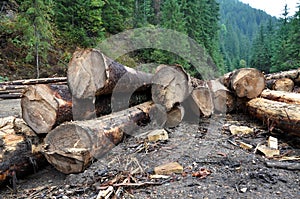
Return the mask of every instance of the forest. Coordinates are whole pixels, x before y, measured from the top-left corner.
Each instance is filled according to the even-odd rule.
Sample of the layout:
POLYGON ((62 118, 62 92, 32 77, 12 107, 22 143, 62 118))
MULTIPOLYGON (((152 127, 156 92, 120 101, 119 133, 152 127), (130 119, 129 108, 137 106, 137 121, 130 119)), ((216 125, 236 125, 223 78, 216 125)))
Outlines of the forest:
MULTIPOLYGON (((106 0, 62 0, 58 1, 48 0, 3 0, 0 6, 0 81, 27 78, 57 76, 64 76, 66 72, 68 63, 75 49, 80 48, 95 47, 103 40, 123 31, 143 27, 172 29, 186 35, 196 41, 211 57, 217 70, 221 74, 243 67, 253 67, 268 73, 300 67, 300 4, 294 16, 289 16, 289 9, 286 5, 282 10, 282 16, 278 19, 267 14, 263 11, 255 9, 236 0, 106 0)), ((194 76, 198 75, 189 62, 170 52, 157 49, 143 49, 121 56, 118 61, 131 67, 146 63, 178 64, 183 66, 188 72, 194 76)))

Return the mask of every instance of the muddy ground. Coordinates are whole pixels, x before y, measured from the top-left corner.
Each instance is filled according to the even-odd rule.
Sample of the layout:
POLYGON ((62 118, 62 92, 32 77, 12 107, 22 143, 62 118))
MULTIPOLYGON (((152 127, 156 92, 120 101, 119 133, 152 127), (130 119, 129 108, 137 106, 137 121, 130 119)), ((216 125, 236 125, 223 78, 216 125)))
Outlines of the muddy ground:
MULTIPOLYGON (((177 128, 167 129, 169 136, 169 140, 153 143, 149 142, 141 136, 126 136, 121 144, 115 147, 109 154, 94 162, 83 173, 66 175, 59 172, 49 165, 38 172, 18 181, 18 193, 14 194, 10 186, 0 188, 0 198, 96 198, 100 190, 105 190, 111 185, 113 189, 111 198, 201 198, 300 198, 300 171, 266 167, 266 162, 273 161, 278 162, 278 160, 267 159, 263 154, 255 153, 253 149, 245 150, 236 145, 239 140, 256 146, 261 143, 266 143, 267 138, 271 135, 279 139, 280 152, 289 156, 300 156, 299 138, 288 136, 278 130, 270 134, 264 125, 244 114, 223 115, 217 115, 207 119, 202 119, 198 122, 183 122, 177 128), (177 162, 182 165, 184 169, 182 173, 168 175, 168 178, 158 179, 151 179, 153 168, 168 162, 177 162), (226 127, 233 124, 242 125, 254 128, 254 133, 250 135, 238 136, 232 136, 226 127), (194 176, 201 170, 212 172, 207 176, 194 176)), ((1 109, 4 103, 0 101, 1 109)), ((142 129, 137 135, 146 130, 142 129)), ((14 113, 19 112, 14 109, 14 113)))

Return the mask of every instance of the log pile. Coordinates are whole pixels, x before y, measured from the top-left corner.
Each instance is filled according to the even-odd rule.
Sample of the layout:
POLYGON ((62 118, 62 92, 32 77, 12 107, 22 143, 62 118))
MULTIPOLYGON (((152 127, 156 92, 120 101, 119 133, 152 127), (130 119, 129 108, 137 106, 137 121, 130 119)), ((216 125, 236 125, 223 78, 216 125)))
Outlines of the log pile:
MULTIPOLYGON (((104 155, 122 140, 125 134, 131 135, 139 126, 150 125, 161 128, 175 127, 184 119, 199 119, 203 117, 210 117, 213 113, 226 114, 238 110, 240 105, 243 109, 248 108, 249 113, 267 123, 270 129, 277 127, 299 135, 300 105, 300 94, 281 91, 265 90, 266 84, 266 79, 272 77, 264 75, 260 71, 250 68, 238 69, 217 79, 204 81, 190 77, 180 66, 170 66, 162 65, 157 68, 155 75, 135 70, 122 65, 112 60, 96 49, 76 50, 69 64, 67 83, 65 78, 61 79, 62 84, 47 81, 46 85, 42 79, 38 84, 32 85, 36 80, 24 82, 0 84, 1 88, 23 89, 24 93, 21 102, 23 120, 35 132, 34 137, 41 138, 37 143, 45 143, 42 151, 48 162, 63 173, 75 173, 82 172, 92 161, 104 155)), ((276 74, 273 79, 291 78, 287 75, 281 76, 276 74)), ((291 79, 295 85, 299 75, 291 79)), ((0 167, 0 172, 7 173, 7 169, 5 170, 0 167)), ((6 141, 0 136, 0 143, 6 141)), ((31 152, 29 156, 36 157, 31 152)), ((26 142, 20 138, 21 142, 26 142)))

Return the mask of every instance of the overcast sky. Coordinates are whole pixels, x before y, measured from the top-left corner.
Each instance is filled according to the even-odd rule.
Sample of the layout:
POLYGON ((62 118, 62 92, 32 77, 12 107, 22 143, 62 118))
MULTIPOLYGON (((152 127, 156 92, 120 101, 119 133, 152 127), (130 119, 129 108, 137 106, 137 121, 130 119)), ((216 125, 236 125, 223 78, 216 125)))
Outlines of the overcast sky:
POLYGON ((289 9, 290 14, 288 15, 292 15, 294 14, 296 10, 297 2, 300 3, 300 0, 238 0, 240 1, 250 5, 251 7, 263 10, 269 14, 273 16, 280 17, 283 12, 285 4, 287 4, 289 9))

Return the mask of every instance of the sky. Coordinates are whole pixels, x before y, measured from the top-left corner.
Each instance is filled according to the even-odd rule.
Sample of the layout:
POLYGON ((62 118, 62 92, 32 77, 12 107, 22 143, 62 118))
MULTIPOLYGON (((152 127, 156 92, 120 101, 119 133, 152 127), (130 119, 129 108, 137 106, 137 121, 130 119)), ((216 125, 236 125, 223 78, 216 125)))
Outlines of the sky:
POLYGON ((283 17, 281 15, 283 12, 285 4, 287 4, 290 12, 289 16, 294 15, 294 14, 296 11, 297 2, 298 3, 300 3, 300 0, 238 0, 244 3, 249 4, 251 7, 263 10, 269 14, 273 16, 279 17, 283 17))

